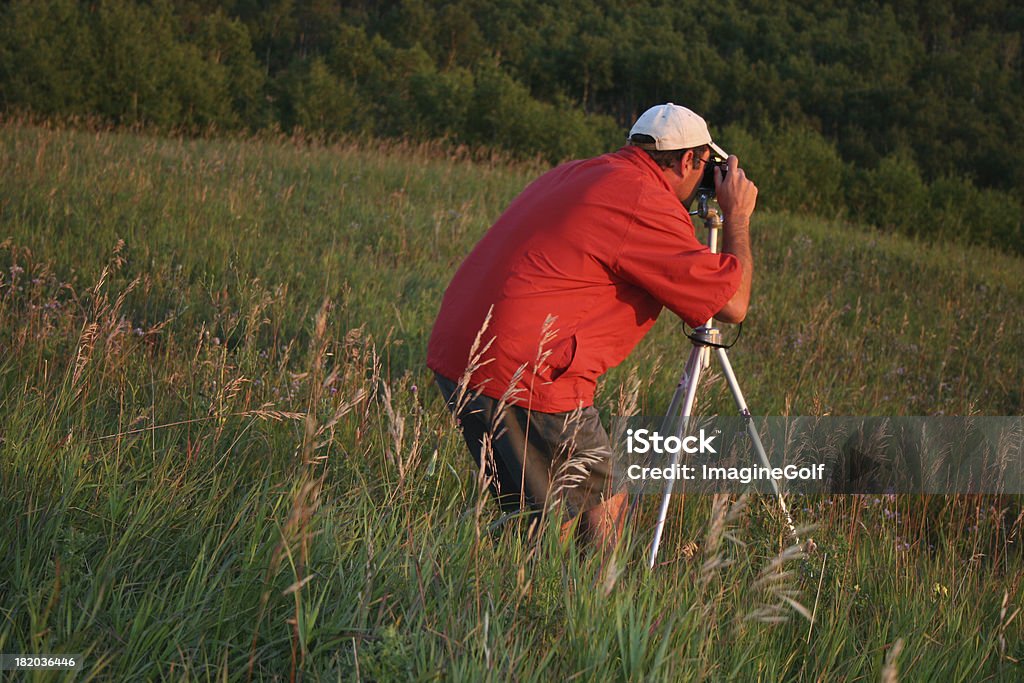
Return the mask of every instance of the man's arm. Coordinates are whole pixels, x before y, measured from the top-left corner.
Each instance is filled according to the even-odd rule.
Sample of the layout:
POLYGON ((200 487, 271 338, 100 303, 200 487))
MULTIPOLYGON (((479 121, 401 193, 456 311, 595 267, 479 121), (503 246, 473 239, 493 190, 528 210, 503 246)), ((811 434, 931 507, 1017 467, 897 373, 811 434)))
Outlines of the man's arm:
POLYGON ((722 231, 722 252, 733 254, 740 263, 742 270, 741 282, 736 292, 714 317, 726 323, 738 323, 743 321, 747 313, 750 298, 754 263, 751 250, 749 233, 750 219, 756 205, 757 189, 753 182, 746 178, 744 171, 738 165, 738 158, 731 154, 727 161, 727 172, 724 182, 720 169, 715 168, 716 195, 725 218, 722 231))

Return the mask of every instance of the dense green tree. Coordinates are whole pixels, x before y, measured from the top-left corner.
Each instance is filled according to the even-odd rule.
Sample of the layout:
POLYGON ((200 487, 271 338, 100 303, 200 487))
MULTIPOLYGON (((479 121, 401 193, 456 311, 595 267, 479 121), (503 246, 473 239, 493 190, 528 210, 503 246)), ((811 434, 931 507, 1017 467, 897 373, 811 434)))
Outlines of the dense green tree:
POLYGON ((46 3, 33 0, 16 0, 0 6, 0 99, 6 108, 27 108, 42 114, 57 115, 96 113, 96 90, 98 86, 96 68, 96 49, 79 3, 74 0, 54 0, 46 3))
POLYGON ((470 138, 467 133, 470 129, 469 110, 475 87, 475 80, 471 71, 461 67, 454 67, 439 73, 432 69, 414 73, 410 81, 412 102, 419 119, 416 126, 416 132, 425 137, 448 137, 457 141, 467 142, 470 138))
POLYGON ((96 106, 98 113, 116 121, 129 124, 143 122, 171 125, 180 121, 185 114, 179 94, 173 89, 179 66, 191 56, 183 53, 183 45, 175 43, 168 5, 162 4, 155 8, 124 0, 106 0, 97 6, 93 16, 93 28, 97 50, 96 106))
POLYGON ((930 213, 927 209, 929 200, 927 187, 916 164, 904 149, 883 158, 876 169, 858 170, 851 192, 851 208, 855 217, 884 228, 896 229, 915 236, 927 236, 931 231, 930 213))
POLYGON ((308 131, 317 131, 329 134, 338 134, 350 130, 351 123, 357 103, 350 88, 331 72, 322 58, 317 57, 306 64, 300 64, 297 68, 300 74, 287 84, 291 89, 288 94, 293 111, 292 124, 308 131))
POLYGON ((206 60, 199 46, 179 36, 171 5, 166 2, 143 5, 125 0, 103 0, 91 14, 92 33, 96 48, 95 106, 98 113, 112 120, 127 124, 144 123, 165 126, 203 127, 212 124, 223 126, 237 125, 238 117, 233 108, 230 85, 231 75, 226 64, 206 60))
POLYGON ((271 123, 264 98, 265 74, 254 54, 248 30, 242 22, 217 10, 201 18, 196 29, 195 41, 200 50, 204 60, 215 68, 221 67, 225 70, 226 84, 231 100, 231 109, 234 121, 251 128, 261 128, 271 123))

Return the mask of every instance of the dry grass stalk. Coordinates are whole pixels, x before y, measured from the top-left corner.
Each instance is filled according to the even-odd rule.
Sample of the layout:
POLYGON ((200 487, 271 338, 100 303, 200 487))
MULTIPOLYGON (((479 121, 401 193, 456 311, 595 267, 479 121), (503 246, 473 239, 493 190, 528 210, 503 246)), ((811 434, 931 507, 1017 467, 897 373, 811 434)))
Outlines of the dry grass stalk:
POLYGON ((899 678, 898 659, 904 647, 904 642, 902 638, 898 638, 893 644, 886 655, 881 677, 882 683, 897 683, 899 678))

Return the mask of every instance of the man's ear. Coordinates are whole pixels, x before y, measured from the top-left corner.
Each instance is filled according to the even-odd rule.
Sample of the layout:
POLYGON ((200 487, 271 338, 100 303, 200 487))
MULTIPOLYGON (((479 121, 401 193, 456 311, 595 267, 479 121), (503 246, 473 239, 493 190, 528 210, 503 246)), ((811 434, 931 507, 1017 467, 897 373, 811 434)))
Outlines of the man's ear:
POLYGON ((693 150, 687 150, 679 159, 678 167, 674 169, 678 175, 682 176, 685 175, 685 171, 693 162, 692 158, 693 154, 693 150))
POLYGON ((695 153, 693 149, 689 149, 685 151, 680 160, 680 175, 683 175, 682 171, 685 169, 695 168, 696 159, 700 158, 695 153))

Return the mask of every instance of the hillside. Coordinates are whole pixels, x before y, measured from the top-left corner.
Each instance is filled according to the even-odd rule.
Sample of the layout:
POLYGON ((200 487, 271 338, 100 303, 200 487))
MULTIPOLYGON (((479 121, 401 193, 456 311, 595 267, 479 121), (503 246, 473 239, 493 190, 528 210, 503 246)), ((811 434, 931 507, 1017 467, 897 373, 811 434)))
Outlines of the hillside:
MULTIPOLYGON (((435 146, 313 145, 289 138, 194 140, 34 127, 8 120, 0 129, 0 512, 10 522, 0 534, 7 551, 0 559, 0 651, 79 654, 99 678, 283 678, 298 670, 315 680, 427 677, 473 680, 596 678, 876 678, 885 670, 916 680, 1014 679, 1021 674, 1020 519, 1017 501, 985 498, 841 497, 799 500, 798 523, 813 526, 818 549, 807 555, 786 549, 771 499, 691 499, 674 508, 664 567, 649 575, 638 560, 647 532, 592 589, 596 565, 547 538, 532 546, 512 529, 494 532, 497 515, 476 489, 468 458, 423 366, 424 345, 441 295, 455 267, 497 214, 542 167, 500 160, 473 163, 435 146)), ((753 224, 757 265, 754 305, 732 358, 754 412, 766 415, 1021 415, 1024 370, 1024 260, 992 247, 917 241, 862 226, 765 212, 753 224)), ((598 405, 607 415, 637 388, 640 413, 663 410, 689 346, 666 314, 630 359, 602 382, 598 405)), ((731 410, 721 378, 712 380, 700 410, 731 410)))

